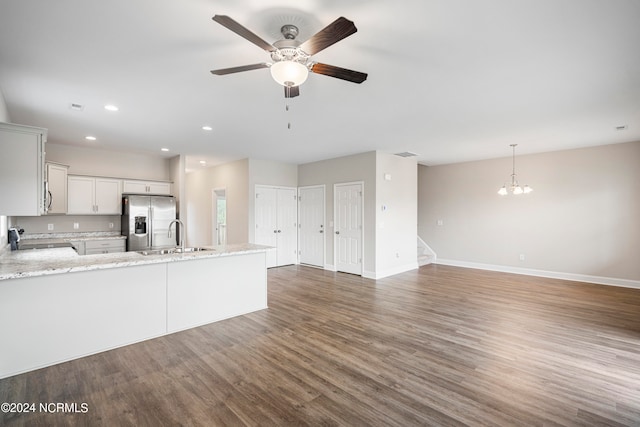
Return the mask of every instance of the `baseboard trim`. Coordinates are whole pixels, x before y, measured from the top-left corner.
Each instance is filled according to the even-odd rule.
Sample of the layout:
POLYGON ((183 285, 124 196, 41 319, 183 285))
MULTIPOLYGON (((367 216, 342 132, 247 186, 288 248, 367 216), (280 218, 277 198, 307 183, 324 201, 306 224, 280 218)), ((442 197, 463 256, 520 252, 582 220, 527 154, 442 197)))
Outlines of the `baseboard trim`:
POLYGON ((337 270, 335 265, 331 264, 325 264, 324 267, 324 269, 329 271, 336 272, 337 270))
POLYGON ((376 280, 381 279, 398 274, 417 269, 419 268, 417 261, 411 263, 377 272, 369 271, 363 271, 362 277, 376 280))
POLYGON ((494 271, 558 279, 591 283, 603 285, 615 286, 640 289, 640 280, 634 280, 588 275, 572 273, 558 272, 498 265, 471 262, 439 258, 434 264, 438 264, 445 265, 494 271))

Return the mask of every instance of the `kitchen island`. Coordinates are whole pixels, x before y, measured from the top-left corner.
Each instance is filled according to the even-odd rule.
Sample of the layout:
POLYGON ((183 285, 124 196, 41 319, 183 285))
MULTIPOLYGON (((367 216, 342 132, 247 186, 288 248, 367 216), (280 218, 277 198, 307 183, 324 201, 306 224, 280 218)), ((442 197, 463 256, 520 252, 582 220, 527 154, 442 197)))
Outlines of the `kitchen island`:
POLYGON ((0 379, 5 377, 232 317, 267 308, 266 269, 266 251, 270 248, 260 245, 242 244, 208 248, 199 252, 147 255, 134 252, 79 256, 72 248, 41 249, 22 251, 5 251, 0 257, 0 330, 3 340, 3 349, 0 353, 0 379))

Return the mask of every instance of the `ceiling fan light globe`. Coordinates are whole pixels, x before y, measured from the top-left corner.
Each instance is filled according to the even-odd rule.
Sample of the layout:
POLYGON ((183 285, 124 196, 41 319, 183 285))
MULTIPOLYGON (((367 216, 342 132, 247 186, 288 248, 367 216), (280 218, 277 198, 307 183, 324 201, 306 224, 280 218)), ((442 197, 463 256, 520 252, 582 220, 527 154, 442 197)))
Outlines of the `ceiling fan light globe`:
POLYGON ((306 66, 300 63, 292 61, 280 61, 271 65, 270 70, 272 76, 274 80, 283 86, 298 86, 306 81, 309 72, 306 66))

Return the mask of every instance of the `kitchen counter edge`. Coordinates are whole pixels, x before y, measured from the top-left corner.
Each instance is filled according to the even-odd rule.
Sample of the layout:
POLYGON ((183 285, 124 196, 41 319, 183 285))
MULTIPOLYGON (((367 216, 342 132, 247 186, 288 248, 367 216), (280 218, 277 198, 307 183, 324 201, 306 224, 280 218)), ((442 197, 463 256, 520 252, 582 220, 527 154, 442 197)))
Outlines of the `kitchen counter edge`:
POLYGON ((155 255, 143 255, 136 252, 126 252, 92 255, 78 255, 73 248, 63 248, 41 249, 21 251, 6 251, 0 254, 0 282, 4 280, 88 271, 153 264, 175 262, 206 258, 211 258, 264 252, 273 248, 268 246, 247 243, 222 246, 206 246, 211 250, 187 253, 155 255))

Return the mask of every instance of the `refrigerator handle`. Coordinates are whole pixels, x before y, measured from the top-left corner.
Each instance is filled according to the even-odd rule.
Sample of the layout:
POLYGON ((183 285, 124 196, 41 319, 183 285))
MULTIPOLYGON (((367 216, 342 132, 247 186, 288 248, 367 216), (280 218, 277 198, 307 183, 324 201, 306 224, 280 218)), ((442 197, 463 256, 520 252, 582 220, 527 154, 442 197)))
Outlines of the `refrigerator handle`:
POLYGON ((151 205, 149 208, 150 221, 148 222, 150 223, 148 232, 147 241, 148 239, 147 244, 150 249, 154 248, 153 247, 153 233, 154 213, 154 209, 151 205))

